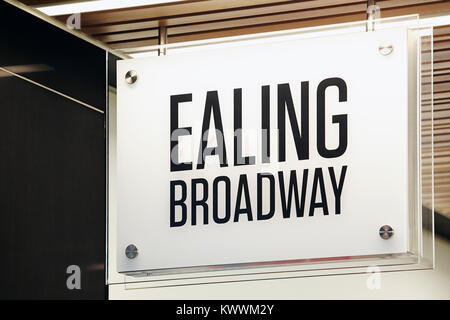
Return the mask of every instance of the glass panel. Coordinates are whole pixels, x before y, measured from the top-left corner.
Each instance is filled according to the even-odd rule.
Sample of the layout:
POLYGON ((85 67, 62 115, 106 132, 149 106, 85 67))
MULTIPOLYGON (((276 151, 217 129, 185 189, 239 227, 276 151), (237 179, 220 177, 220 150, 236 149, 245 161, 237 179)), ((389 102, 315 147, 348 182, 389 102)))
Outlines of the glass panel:
POLYGON ((422 252, 423 263, 432 266, 434 265, 434 137, 433 89, 433 28, 421 29, 420 48, 420 58, 419 62, 420 72, 420 91, 419 95, 421 107, 421 126, 422 130, 421 135, 422 161, 421 171, 422 187, 422 224, 423 235, 422 243, 418 245, 422 252))
MULTIPOLYGON (((425 72, 432 76, 431 65, 422 51, 424 37, 432 37, 431 28, 419 28, 417 22, 417 15, 408 18, 377 20, 375 24, 375 31, 366 33, 366 22, 348 24, 331 27, 310 28, 306 31, 293 31, 276 35, 272 34, 267 38, 263 35, 254 37, 258 44, 264 43, 271 44, 278 43, 282 46, 298 39, 313 39, 316 43, 327 41, 328 44, 332 42, 334 36, 352 37, 361 39, 379 34, 384 36, 389 35, 400 34, 406 40, 404 49, 397 43, 392 47, 392 43, 376 42, 376 55, 372 57, 371 53, 354 61, 353 71, 362 79, 371 78, 381 83, 388 83, 393 80, 392 87, 400 93, 403 89, 404 95, 391 94, 388 87, 385 92, 374 91, 367 95, 367 99, 375 99, 377 95, 385 95, 390 108, 384 115, 376 114, 378 109, 383 111, 386 106, 369 109, 365 115, 375 120, 379 116, 383 116, 385 120, 380 122, 380 130, 388 130, 392 138, 390 142, 383 142, 393 146, 386 159, 376 158, 370 160, 370 164, 375 166, 384 166, 387 174, 381 187, 366 203, 366 212, 374 212, 373 219, 382 217, 382 221, 394 221, 394 215, 401 215, 401 220, 395 221, 394 235, 392 239, 403 243, 392 250, 389 240, 380 240, 380 237, 390 239, 391 233, 389 227, 382 229, 385 223, 376 222, 381 228, 374 231, 371 229, 366 232, 374 232, 376 245, 385 245, 385 249, 378 251, 371 248, 362 248, 357 255, 358 250, 349 250, 353 245, 343 246, 338 240, 329 245, 332 250, 326 255, 324 245, 334 231, 330 228, 326 235, 322 234, 318 239, 305 241, 298 243, 299 253, 302 244, 308 244, 322 252, 317 254, 317 250, 311 255, 300 254, 291 259, 269 260, 252 260, 248 255, 244 255, 244 259, 238 260, 235 256, 235 261, 222 264, 205 264, 199 263, 197 267, 192 263, 184 266, 163 268, 145 268, 145 262, 133 269, 134 260, 125 262, 125 242, 117 239, 116 231, 110 228, 112 245, 109 251, 114 260, 114 267, 124 272, 120 275, 113 270, 109 271, 109 283, 127 283, 127 288, 145 287, 212 282, 224 282, 228 281, 309 276, 318 276, 330 274, 340 274, 366 272, 369 266, 379 266, 382 271, 405 270, 409 269, 428 268, 433 265, 433 232, 425 232, 423 221, 432 218, 432 214, 423 218, 422 204, 432 212, 433 204, 433 191, 426 188, 430 186, 428 179, 432 179, 433 170, 427 170, 422 154, 432 143, 432 135, 426 140, 426 130, 430 130, 422 119, 432 116, 432 100, 425 103, 424 90, 422 84, 424 78, 420 76, 425 72), (396 63, 405 67, 405 77, 398 80, 396 72, 383 77, 376 73, 377 63, 383 59, 388 62, 393 51, 404 56, 396 63), (392 191, 394 198, 390 203, 394 205, 378 212, 374 211, 374 207, 383 207, 383 202, 389 201, 385 198, 377 199, 378 192, 383 189, 387 189, 396 183, 398 172, 404 172, 402 186, 392 191), (403 103, 402 101, 406 101, 403 115, 396 114, 403 103), (404 200, 397 199, 397 191, 401 191, 404 200), (404 157, 405 161, 400 164, 396 163, 401 160, 397 157, 404 157), (400 133, 405 136, 401 139, 394 138, 400 133), (338 252, 351 252, 355 253, 338 255, 338 252), (397 151, 395 149, 405 150, 405 154, 397 151), (364 66, 359 66, 361 60, 365 62, 364 66), (118 267, 115 265, 117 261, 122 261, 118 267), (391 121, 398 121, 395 125, 391 125, 391 121)), ((121 133, 120 128, 126 128, 127 122, 137 118, 129 117, 130 106, 137 107, 142 101, 151 102, 142 96, 137 97, 139 88, 143 85, 147 88, 154 88, 145 78, 148 73, 142 71, 145 63, 150 63, 150 60, 140 61, 127 60, 123 65, 119 64, 118 77, 125 76, 125 72, 131 69, 141 72, 138 76, 138 81, 134 87, 118 82, 118 108, 123 117, 119 116, 119 136, 121 133), (121 86, 125 93, 131 88, 133 95, 121 96, 121 86)), ((133 237, 139 238, 142 242, 156 230, 148 230, 148 234, 139 236, 139 229, 151 224, 141 223, 146 219, 139 221, 139 216, 132 212, 142 210, 138 206, 126 210, 127 219, 121 218, 119 213, 118 227, 133 230, 133 237), (130 222, 131 217, 136 220, 130 222)), ((168 250, 168 256, 151 255, 153 266, 157 264, 171 255, 175 254, 175 250, 168 249, 171 240, 164 241, 160 238, 153 238, 153 245, 161 245, 161 250, 168 250)), ((359 234, 360 230, 351 229, 347 230, 345 226, 341 230, 342 236, 357 242, 362 238, 359 234)), ((364 192, 377 189, 372 185, 359 183, 360 193, 356 192, 351 201, 357 201, 365 196, 364 192)), ((182 50, 179 48, 190 48, 186 51, 197 51, 202 49, 192 48, 192 44, 177 44, 173 46, 167 45, 169 54, 184 54, 180 51, 176 52, 170 50, 182 50)), ((143 161, 151 168, 153 159, 158 157, 158 152, 165 149, 155 149, 151 162, 147 162, 144 154, 134 155, 136 167, 140 165, 139 161, 143 161)), ((250 44, 242 42, 235 43, 231 40, 221 39, 216 41, 223 43, 225 47, 237 47, 255 45, 254 41, 250 44)), ((110 192, 119 192, 119 199, 121 197, 120 193, 137 189, 110 184, 110 192)), ((341 53, 329 56, 329 59, 336 59, 336 56, 345 57, 346 52, 351 58, 352 50, 356 50, 356 46, 350 45, 341 53)), ((159 73, 153 68, 152 76, 162 83, 170 79, 163 72, 159 73)), ((212 51, 205 50, 217 50, 216 53, 222 49, 210 47, 215 45, 213 40, 204 47, 204 56, 209 58, 212 51)), ((152 62, 160 62, 154 65, 166 70, 174 64, 165 67, 165 57, 154 57, 152 62)), ((268 70, 268 65, 261 65, 261 84, 271 83, 264 72, 268 70)), ((155 200, 147 215, 169 214, 157 209, 155 200)), ((212 72, 209 78, 211 87, 220 87, 220 79, 215 79, 212 72)), ((272 252, 276 251, 255 243, 254 250, 266 254, 265 250, 272 252)), ((270 236, 271 231, 267 229, 267 237, 271 239, 289 234, 279 232, 270 236)), ((230 60, 238 62, 239 58, 232 50, 228 50, 230 60)), ((212 248, 205 244, 205 248, 206 262, 210 257, 212 248)), ((117 223, 117 216, 111 217, 111 214, 117 214, 116 208, 110 210, 110 222, 113 218, 117 223)), ((154 189, 157 177, 153 177, 151 189, 139 188, 147 191, 154 189)), ((256 165, 256 169, 273 170, 266 166, 256 165)), ((139 122, 133 123, 133 130, 139 130, 139 122)), ((173 91, 178 86, 177 82, 171 81, 173 91)), ((164 197, 165 191, 161 190, 157 191, 160 197, 164 197)), ((331 201, 330 206, 336 211, 335 202, 331 201)), ((217 245, 216 249, 223 253, 223 247, 217 245)), ((235 252, 245 249, 236 245, 235 252)), ((191 242, 192 238, 185 237, 186 244, 191 242)), ((159 125, 155 124, 154 126, 150 125, 156 132, 159 125)), ((132 142, 139 146, 139 137, 132 142)), ((319 161, 311 166, 325 165, 319 161)), ((256 193, 256 187, 252 186, 250 192, 256 193)), ((156 191, 152 191, 146 195, 152 197, 156 191)), ((252 230, 247 232, 258 232, 256 225, 252 230)), ((315 91, 311 89, 310 96, 315 96, 315 91)), ((114 205, 115 199, 110 199, 110 205, 114 205)), ((151 109, 155 113, 160 113, 157 108, 151 109)), ((243 74, 236 78, 245 78, 247 74, 243 74)), ((377 142, 371 140, 369 144, 373 143, 375 148, 377 142)), ((357 130, 355 122, 353 122, 353 130, 357 130)), ((150 148, 152 142, 148 141, 144 138, 150 148)), ((180 254, 184 255, 191 251, 187 250, 180 254)), ((353 100, 357 93, 353 90, 353 100)), ((301 109, 296 109, 298 117, 301 109)), ((131 148, 127 148, 128 152, 134 152, 131 148)), ((124 167, 119 166, 119 174, 124 167)), ((145 176, 145 171, 141 171, 141 176, 145 176)), ((355 249, 359 243, 353 243, 355 249)), ((295 146, 290 150, 295 153, 295 146)), ((382 136, 381 131, 378 131, 378 135, 382 136)), ((284 52, 289 52, 289 50, 280 50, 284 52)), ((365 130, 372 130, 368 126, 365 130)), ((234 236, 239 237, 239 232, 234 236)), ((127 147, 132 146, 128 142, 127 147)), ((426 157, 432 157, 432 153, 426 157)), ((346 161, 351 162, 350 157, 346 161)), ((344 203, 350 204, 343 199, 344 203)), ((360 173, 365 174, 367 170, 360 173)), ((198 74, 193 73, 197 78, 198 74)), ((281 214, 279 210, 276 214, 281 214)), ((361 159, 365 157, 361 155, 361 159)))

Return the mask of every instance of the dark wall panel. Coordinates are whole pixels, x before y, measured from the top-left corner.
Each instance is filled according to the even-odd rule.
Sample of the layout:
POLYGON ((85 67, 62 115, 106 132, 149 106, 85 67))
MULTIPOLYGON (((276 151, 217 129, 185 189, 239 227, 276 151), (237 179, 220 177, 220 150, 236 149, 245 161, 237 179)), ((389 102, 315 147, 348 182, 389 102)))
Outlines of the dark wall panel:
POLYGON ((0 213, 0 245, 2 256, 0 267, 0 298, 104 298, 105 226, 105 188, 103 115, 60 96, 15 77, 2 77, 0 81, 0 213), (68 265, 78 265, 81 269, 81 290, 68 290, 66 283, 68 265))
MULTIPOLYGON (((85 107, 80 104, 27 81, 0 71, 0 253, 0 299, 103 299, 107 296, 105 283, 106 221, 104 114, 85 107), (70 275, 66 273, 68 265, 78 265, 81 270, 81 288, 69 290, 65 282, 70 275)), ((0 37, 0 66, 40 63, 51 65, 55 70, 46 74, 37 72, 22 75, 106 111, 106 53, 99 49, 57 28, 0 1, 0 37), (58 51, 58 46, 63 44, 66 49, 58 51)))

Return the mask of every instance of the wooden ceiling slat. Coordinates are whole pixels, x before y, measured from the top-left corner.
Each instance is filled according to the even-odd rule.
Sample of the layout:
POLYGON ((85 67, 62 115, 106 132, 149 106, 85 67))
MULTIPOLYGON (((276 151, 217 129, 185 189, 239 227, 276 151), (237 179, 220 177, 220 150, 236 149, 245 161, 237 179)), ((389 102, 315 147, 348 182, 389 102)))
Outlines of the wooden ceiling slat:
POLYGON ((445 41, 450 40, 450 35, 448 34, 443 34, 445 35, 436 36, 435 38, 435 42, 438 43, 442 41, 445 41))
POLYGON ((434 38, 438 37, 440 35, 446 35, 450 34, 450 27, 443 25, 445 26, 440 26, 434 27, 433 34, 434 38))
MULTIPOLYGON (((433 92, 436 93, 442 93, 447 92, 450 96, 450 87, 448 83, 446 82, 442 82, 444 83, 435 83, 433 86, 433 92)), ((426 85, 422 90, 422 93, 430 93, 431 91, 431 87, 430 85, 426 85)))
MULTIPOLYGON (((445 50, 440 50, 433 53, 433 60, 434 62, 449 61, 450 59, 450 49, 448 48, 445 50)), ((422 55, 422 61, 425 62, 430 62, 431 60, 431 55, 427 54, 424 59, 424 55, 422 55)))
MULTIPOLYGON (((437 105, 433 108, 436 110, 439 110, 450 109, 450 103, 447 103, 443 104, 435 104, 437 105)), ((447 85, 447 90, 448 88, 448 83, 447 85)))
POLYGON ((96 37, 97 39, 106 43, 113 42, 122 41, 126 41, 147 38, 153 38, 157 39, 159 34, 158 29, 151 29, 149 30, 139 31, 123 33, 111 34, 100 35, 96 37))
MULTIPOLYGON (((433 70, 433 74, 434 76, 445 75, 449 74, 450 70, 450 69, 445 69, 441 70, 433 70)), ((422 76, 430 76, 430 69, 427 70, 423 71, 422 72, 422 76)))
MULTIPOLYGON (((448 74, 434 76, 434 83, 436 84, 442 82, 450 82, 450 73, 448 74)), ((450 47, 450 42, 449 45, 450 47)))
MULTIPOLYGON (((446 154, 450 155, 450 147, 445 147, 447 148, 443 147, 445 148, 436 148, 434 151, 435 155, 446 154)), ((427 150, 429 151, 422 153, 427 156, 431 154, 431 150, 427 150)), ((449 175, 450 177, 450 172, 449 175)))
MULTIPOLYGON (((450 179, 450 177, 449 172, 444 172, 446 173, 436 173, 434 176, 435 179, 439 179, 441 181, 447 181, 447 179, 450 179)), ((426 179, 431 178, 431 176, 425 176, 426 179)))
POLYGON ((366 13, 366 4, 354 4, 328 8, 322 8, 310 10, 290 12, 286 13, 257 17, 251 17, 243 19, 236 19, 217 22, 213 22, 168 28, 168 33, 169 37, 173 35, 183 34, 197 32, 201 32, 220 29, 235 28, 274 23, 279 23, 307 19, 330 16, 353 13, 366 13))
MULTIPOLYGON (((433 163, 437 164, 444 163, 450 163, 450 156, 449 154, 445 154, 437 155, 435 153, 433 163)), ((425 158, 422 163, 425 164, 429 164, 431 163, 431 159, 429 158, 425 158)))
MULTIPOLYGON (((433 96, 433 97, 436 103, 438 99, 444 99, 448 97, 445 93, 435 93, 433 96)), ((432 95, 426 93, 422 95, 422 99, 423 101, 430 100, 431 96, 432 95)))
POLYGON ((450 3, 446 0, 440 2, 425 4, 420 4, 412 6, 399 7, 391 8, 385 8, 380 10, 382 18, 399 16, 413 14, 427 15, 439 13, 443 14, 444 13, 450 13, 450 3))
POLYGON ((443 0, 377 0, 375 5, 379 6, 380 10, 391 8, 396 8, 408 6, 420 5, 428 3, 432 3, 441 1, 443 0))
MULTIPOLYGON (((86 13, 82 15, 83 24, 90 25, 112 23, 153 19, 163 19, 167 17, 191 15, 228 10, 238 10, 246 8, 262 6, 270 6, 276 4, 288 3, 291 1, 281 0, 247 0, 243 1, 239 0, 210 0, 206 1, 184 1, 137 7, 126 8, 95 12, 86 13)), ((60 17, 64 19, 68 17, 68 14, 60 17)), ((320 0, 312 0, 312 2, 317 2, 320 0)))
MULTIPOLYGON (((438 70, 444 71, 444 70, 448 72, 448 71, 450 68, 450 62, 448 61, 441 61, 433 63, 434 71, 440 71, 438 70)), ((426 71, 429 70, 430 63, 425 63, 422 70, 426 71)))
POLYGON ((158 44, 158 38, 150 38, 148 39, 135 40, 129 41, 125 41, 109 43, 108 46, 112 48, 113 49, 122 49, 140 47, 153 46, 158 44))
POLYGON ((350 14, 321 18, 303 20, 280 23, 266 24, 262 25, 231 29, 216 30, 191 34, 175 35, 169 38, 170 43, 175 43, 189 41, 199 40, 232 36, 259 33, 292 29, 307 27, 318 26, 326 24, 335 24, 361 20, 366 18, 366 13, 357 13, 353 14, 350 14))
MULTIPOLYGON (((443 104, 445 105, 440 106, 442 105, 438 105, 434 106, 434 112, 438 111, 439 110, 449 110, 450 108, 450 104, 443 104)), ((429 112, 429 107, 426 109, 428 109, 427 112, 429 112)))
MULTIPOLYGON (((439 185, 445 185, 449 186, 450 184, 450 178, 446 178, 448 179, 440 179, 436 181, 436 178, 435 181, 438 186, 439 185)), ((423 181, 422 184, 425 187, 431 187, 431 179, 425 181, 423 181)), ((450 199, 447 200, 450 202, 450 199)))
POLYGON ((434 51, 447 50, 450 45, 450 40, 446 40, 442 41, 439 41, 434 43, 433 48, 434 51))
MULTIPOLYGON (((437 110, 441 109, 448 108, 449 104, 447 100, 446 102, 442 103, 443 104, 433 102, 433 106, 435 110, 437 110)), ((422 103, 422 112, 429 112, 430 110, 430 104, 428 103, 425 104, 425 107, 423 107, 424 103, 422 103)))
MULTIPOLYGON (((450 81, 450 69, 448 74, 433 75, 433 81, 435 84, 443 82, 450 81)), ((422 77, 422 85, 430 85, 430 78, 429 76, 427 77, 422 77)))

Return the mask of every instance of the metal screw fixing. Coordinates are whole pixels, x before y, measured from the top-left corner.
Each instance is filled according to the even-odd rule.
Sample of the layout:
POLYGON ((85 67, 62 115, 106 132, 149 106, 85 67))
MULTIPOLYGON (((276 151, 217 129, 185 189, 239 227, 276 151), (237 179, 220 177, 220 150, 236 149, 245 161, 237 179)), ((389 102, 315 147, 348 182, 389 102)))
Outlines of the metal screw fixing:
POLYGON ((392 44, 390 43, 383 43, 379 45, 378 49, 380 54, 386 56, 392 53, 394 49, 392 44))
POLYGON ((125 79, 128 84, 132 84, 136 82, 137 80, 137 72, 133 70, 131 70, 127 72, 125 76, 125 79))
POLYGON ((382 239, 387 240, 391 238, 394 234, 394 231, 392 227, 388 225, 383 225, 379 230, 379 234, 382 239))
POLYGON ((125 255, 130 259, 134 259, 138 254, 138 250, 136 246, 132 244, 128 245, 125 251, 125 255))

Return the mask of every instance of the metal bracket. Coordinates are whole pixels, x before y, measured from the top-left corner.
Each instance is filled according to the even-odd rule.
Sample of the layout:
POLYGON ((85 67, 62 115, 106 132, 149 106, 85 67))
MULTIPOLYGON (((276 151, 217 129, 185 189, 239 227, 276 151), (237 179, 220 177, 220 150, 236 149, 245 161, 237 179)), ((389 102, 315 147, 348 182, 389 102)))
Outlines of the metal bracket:
POLYGON ((375 20, 380 19, 381 15, 380 14, 380 7, 376 4, 376 0, 368 0, 367 3, 367 11, 366 9, 367 16, 367 20, 366 31, 374 31, 375 29, 375 20))
MULTIPOLYGON (((167 27, 163 26, 161 26, 159 27, 158 38, 158 44, 160 45, 164 45, 168 43, 167 31, 167 27)), ((166 55, 166 48, 158 49, 158 56, 165 55, 166 55)))

